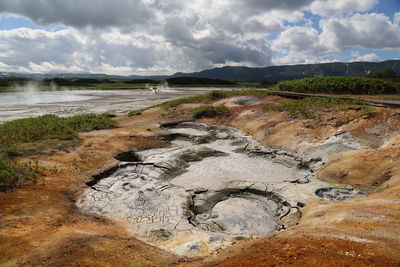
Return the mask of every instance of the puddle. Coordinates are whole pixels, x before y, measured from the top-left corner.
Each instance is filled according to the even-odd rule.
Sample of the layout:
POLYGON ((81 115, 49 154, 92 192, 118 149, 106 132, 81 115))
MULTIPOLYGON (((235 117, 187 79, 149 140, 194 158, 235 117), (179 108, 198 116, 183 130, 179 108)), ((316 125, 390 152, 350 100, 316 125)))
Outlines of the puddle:
POLYGON ((179 255, 194 256, 205 254, 228 245, 239 238, 272 234, 297 224, 301 216, 301 208, 305 206, 309 199, 320 197, 331 200, 342 200, 352 197, 361 196, 359 192, 347 186, 330 184, 316 179, 315 172, 322 164, 321 160, 313 158, 305 160, 296 154, 281 150, 264 147, 250 136, 232 128, 186 122, 162 125, 168 129, 169 133, 160 137, 172 142, 173 146, 168 148, 153 149, 137 152, 127 152, 117 155, 120 164, 94 177, 88 184, 88 188, 80 198, 77 204, 84 211, 102 215, 115 220, 127 221, 129 231, 139 239, 179 255))

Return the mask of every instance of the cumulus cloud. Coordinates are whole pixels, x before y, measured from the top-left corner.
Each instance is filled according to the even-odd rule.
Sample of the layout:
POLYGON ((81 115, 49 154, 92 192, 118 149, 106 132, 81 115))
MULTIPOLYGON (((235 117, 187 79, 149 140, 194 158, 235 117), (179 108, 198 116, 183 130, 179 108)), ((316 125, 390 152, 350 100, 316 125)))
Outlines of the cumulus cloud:
POLYGON ((90 26, 102 27, 107 26, 127 25, 142 24, 147 22, 152 19, 153 13, 149 7, 142 1, 121 0, 117 1, 85 0, 74 1, 68 0, 43 0, 39 1, 23 0, 2 0, 0 3, 0 12, 7 13, 19 14, 30 18, 34 21, 40 24, 61 24, 79 27, 90 26))
POLYGON ((377 55, 373 53, 362 55, 358 52, 353 52, 351 61, 355 62, 360 61, 374 62, 378 62, 382 60, 377 56, 377 55))
POLYGON ((394 15, 394 16, 393 20, 395 24, 399 25, 400 23, 400 12, 396 12, 394 15))
POLYGON ((400 25, 394 23, 386 16, 382 14, 372 13, 368 14, 354 14, 354 15, 342 18, 330 18, 319 21, 322 28, 321 40, 324 44, 327 50, 331 52, 339 52, 351 48, 357 47, 369 49, 400 49, 400 25))
POLYGON ((69 27, 62 33, 40 33, 50 39, 48 41, 34 37, 29 29, 20 30, 27 36, 22 43, 14 32, 0 34, 0 41, 3 35, 5 51, 14 46, 13 51, 23 51, 15 58, 3 57, 4 63, 27 68, 37 69, 45 63, 49 66, 73 66, 83 69, 95 70, 97 66, 114 66, 117 71, 130 69, 133 73, 143 68, 149 72, 162 69, 169 73, 180 70, 197 70, 230 63, 253 66, 270 66, 272 53, 269 43, 265 39, 269 33, 284 30, 283 22, 286 17, 301 21, 303 13, 295 10, 311 2, 309 0, 293 1, 263 1, 252 0, 250 4, 245 0, 225 1, 199 1, 193 2, 181 1, 141 0, 122 0, 111 3, 106 1, 51 1, 5 0, 0 3, 0 11, 23 15, 41 24, 60 23, 69 27), (39 49, 44 43, 47 48, 46 50, 58 55, 54 57, 39 49), (59 40, 62 34, 69 36, 64 40, 59 40))
POLYGON ((354 48, 400 49, 400 12, 396 13, 392 20, 383 14, 369 13, 356 13, 371 10, 379 0, 354 1, 350 0, 208 0, 191 1, 173 0, 120 0, 114 1, 92 0, 43 0, 39 1, 25 0, 0 0, 0 14, 12 14, 30 19, 39 25, 64 25, 65 29, 55 32, 23 28, 12 30, 0 30, 0 70, 44 72, 102 72, 120 74, 153 74, 172 73, 178 71, 194 71, 228 64, 254 66, 265 66, 273 64, 287 64, 321 62, 324 56, 354 48), (305 10, 321 16, 318 29, 305 16, 305 10), (275 40, 268 40, 267 36, 276 36, 275 40))
MULTIPOLYGON (((354 48, 371 49, 379 49, 396 50, 400 49, 400 25, 393 22, 385 15, 376 13, 364 14, 358 13, 338 18, 334 17, 322 19, 319 23, 321 27, 321 32, 310 26, 297 27, 297 26, 288 28, 281 33, 277 39, 273 40, 272 47, 275 52, 287 54, 281 58, 274 58, 273 63, 287 63, 321 61, 323 57, 331 54, 338 53, 354 48)), ((376 61, 381 60, 374 54, 369 54, 364 56, 358 55, 353 55, 359 61, 376 61)))
POLYGON ((378 2, 380 0, 364 0, 360 1, 348 0, 317 0, 312 3, 310 7, 311 12, 317 15, 326 16, 336 15, 341 14, 349 13, 358 11, 359 12, 363 12, 371 10, 378 2))
POLYGON ((314 51, 318 50, 319 44, 319 35, 317 30, 311 27, 291 27, 283 31, 277 39, 273 43, 275 49, 283 53, 286 50, 297 52, 314 51))

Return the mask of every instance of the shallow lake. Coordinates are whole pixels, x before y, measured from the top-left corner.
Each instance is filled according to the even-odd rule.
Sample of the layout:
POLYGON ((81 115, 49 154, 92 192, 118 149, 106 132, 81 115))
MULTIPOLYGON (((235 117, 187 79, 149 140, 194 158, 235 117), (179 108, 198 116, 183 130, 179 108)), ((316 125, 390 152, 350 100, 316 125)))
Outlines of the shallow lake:
POLYGON ((53 114, 61 116, 69 116, 86 113, 95 113, 112 112, 118 114, 126 113, 132 110, 146 107, 164 102, 168 100, 204 93, 218 88, 177 88, 170 87, 163 88, 156 94, 150 90, 77 90, 53 91, 0 92, 0 121, 4 121, 21 118, 32 117, 48 114, 53 114))

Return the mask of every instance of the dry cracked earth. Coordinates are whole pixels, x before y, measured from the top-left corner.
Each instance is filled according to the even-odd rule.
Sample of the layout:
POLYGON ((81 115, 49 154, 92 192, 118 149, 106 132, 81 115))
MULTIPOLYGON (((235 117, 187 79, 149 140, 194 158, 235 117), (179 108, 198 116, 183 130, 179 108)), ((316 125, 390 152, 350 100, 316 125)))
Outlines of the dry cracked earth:
POLYGON ((37 160, 43 168, 43 175, 37 182, 0 194, 0 265, 5 266, 287 266, 400 266, 400 112, 395 109, 375 107, 373 116, 367 116, 356 106, 341 110, 317 110, 312 118, 290 118, 286 112, 264 111, 261 105, 271 103, 284 103, 292 100, 274 96, 260 97, 235 97, 218 101, 215 105, 225 104, 229 109, 229 114, 216 118, 193 121, 187 111, 201 104, 186 104, 169 113, 159 108, 153 108, 136 117, 119 117, 120 128, 82 133, 79 142, 43 145, 22 160, 37 160))

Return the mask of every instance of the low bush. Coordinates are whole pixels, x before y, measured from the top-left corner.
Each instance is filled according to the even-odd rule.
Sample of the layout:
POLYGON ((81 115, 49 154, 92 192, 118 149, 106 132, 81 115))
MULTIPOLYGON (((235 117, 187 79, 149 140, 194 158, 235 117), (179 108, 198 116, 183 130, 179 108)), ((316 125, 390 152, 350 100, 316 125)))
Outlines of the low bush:
POLYGON ((142 115, 143 110, 133 110, 129 112, 128 115, 129 117, 133 116, 137 116, 142 115))
POLYGON ((87 131, 92 130, 112 128, 117 126, 117 122, 105 115, 91 114, 85 114, 83 115, 79 115, 67 118, 63 118, 53 115, 46 115, 34 118, 20 119, 6 122, 0 125, 0 146, 2 146, 3 150, 21 143, 25 143, 34 142, 39 140, 65 138, 69 139, 73 136, 75 136, 77 131, 87 131))
POLYGON ((37 166, 35 166, 31 163, 18 163, 17 161, 10 159, 6 157, 0 157, 0 191, 5 191, 12 187, 17 186, 26 181, 34 180, 38 175, 38 171, 37 166))
POLYGON ((161 104, 161 107, 165 109, 176 107, 182 104, 193 103, 203 103, 207 104, 225 98, 236 96, 247 95, 251 95, 260 96, 271 95, 268 91, 263 90, 251 89, 242 89, 244 90, 239 90, 223 91, 215 90, 208 93, 190 97, 173 100, 161 104))
POLYGON ((285 81, 278 84, 279 90, 306 93, 318 93, 341 94, 395 94, 400 93, 400 85, 389 80, 371 78, 361 77, 315 77, 313 78, 308 78, 290 81, 285 81))
POLYGON ((237 85, 237 83, 228 80, 216 79, 207 78, 191 77, 178 77, 176 78, 170 78, 166 79, 167 83, 173 85, 237 85))
POLYGON ((61 118, 54 115, 46 115, 34 118, 20 119, 7 122, 0 124, 0 191, 4 191, 10 188, 18 185, 27 180, 34 180, 38 174, 38 166, 30 163, 20 163, 13 158, 21 155, 18 146, 24 143, 29 143, 47 139, 71 140, 75 138, 77 132, 82 131, 87 131, 91 130, 112 128, 117 126, 117 122, 106 115, 87 114, 65 118, 61 118))
POLYGON ((267 110, 284 111, 288 112, 291 117, 304 117, 308 118, 313 116, 314 112, 319 110, 323 108, 337 109, 346 105, 361 105, 365 106, 366 102, 359 100, 344 100, 336 98, 326 98, 310 97, 299 100, 296 100, 288 103, 276 105, 265 105, 263 109, 267 110))
POLYGON ((195 111, 193 115, 193 116, 195 119, 206 118, 211 118, 226 114, 229 112, 228 108, 223 105, 215 106, 207 105, 209 106, 204 106, 197 109, 195 111))

